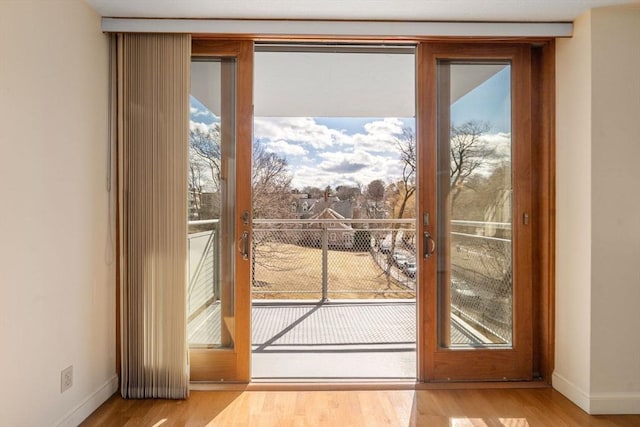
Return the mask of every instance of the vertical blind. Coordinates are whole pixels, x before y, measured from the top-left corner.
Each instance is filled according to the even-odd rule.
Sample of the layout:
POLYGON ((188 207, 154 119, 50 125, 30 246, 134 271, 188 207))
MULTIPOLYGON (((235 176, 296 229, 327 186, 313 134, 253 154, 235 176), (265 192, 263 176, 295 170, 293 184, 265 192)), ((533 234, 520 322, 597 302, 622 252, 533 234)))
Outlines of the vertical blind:
POLYGON ((144 34, 122 34, 117 36, 118 130, 121 267, 121 395, 126 398, 186 398, 188 394, 188 358, 186 340, 186 268, 188 131, 190 64, 190 35, 144 34))

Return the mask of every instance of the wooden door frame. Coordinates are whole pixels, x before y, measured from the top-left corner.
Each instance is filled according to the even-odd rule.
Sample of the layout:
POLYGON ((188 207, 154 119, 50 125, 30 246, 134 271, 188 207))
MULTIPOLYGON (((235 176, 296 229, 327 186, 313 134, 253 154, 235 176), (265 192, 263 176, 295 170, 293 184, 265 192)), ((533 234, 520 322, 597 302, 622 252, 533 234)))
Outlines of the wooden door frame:
MULTIPOLYGON (((515 365, 502 350, 472 351, 478 358, 475 363, 460 365, 462 351, 441 349, 438 343, 438 310, 437 263, 433 257, 423 261, 419 288, 420 302, 418 309, 421 348, 425 350, 419 357, 419 376, 422 381, 530 379, 534 377, 549 382, 553 367, 553 306, 553 260, 554 256, 553 215, 553 165, 551 157, 553 153, 553 43, 549 42, 533 49, 529 44, 425 43, 419 47, 417 70, 418 126, 418 154, 422 175, 417 178, 421 186, 418 201, 419 216, 418 233, 428 232, 437 239, 436 172, 437 168, 436 147, 439 122, 436 118, 437 97, 435 67, 436 59, 507 59, 515 63, 512 85, 513 136, 518 142, 513 151, 513 161, 520 171, 512 171, 516 186, 515 173, 527 175, 526 183, 519 185, 513 201, 514 267, 515 299, 526 305, 520 316, 514 319, 514 333, 518 324, 525 328, 525 337, 514 334, 514 352, 524 351, 524 355, 515 365), (478 369, 501 363, 505 371, 478 376, 478 369), (531 225, 525 225, 520 219, 525 212, 529 215, 531 225), (517 268, 515 261, 524 257, 531 261, 517 268), (457 359, 459 368, 452 373, 448 365, 457 359), (429 212, 429 223, 423 222, 423 212, 429 212), (542 238, 532 242, 533 232, 542 238), (535 131, 530 122, 536 119, 535 131), (425 171, 430 171, 431 176, 424 176, 425 171), (533 251, 539 256, 532 260, 533 251)), ((425 253, 424 243, 421 238, 418 244, 418 254, 425 253)))
MULTIPOLYGON (((223 236, 222 247, 237 247, 244 232, 251 233, 251 215, 249 214, 247 223, 243 222, 241 212, 251 212, 251 174, 245 171, 251 170, 252 152, 253 108, 253 41, 245 41, 192 40, 192 58, 219 58, 230 57, 237 58, 235 93, 227 86, 222 89, 223 105, 231 105, 224 100, 235 95, 235 194, 234 198, 236 215, 234 236, 223 236)), ((248 262, 238 250, 234 250, 234 277, 227 277, 227 288, 233 282, 233 307, 228 307, 233 313, 223 326, 233 330, 233 347, 228 349, 190 349, 191 381, 226 381, 248 383, 250 379, 251 341, 251 323, 250 319, 251 303, 251 268, 244 265, 248 262)), ((223 69, 222 78, 228 77, 223 69)), ((249 252, 248 260, 252 259, 249 252)))
POLYGON ((533 293, 534 360, 533 361, 535 378, 550 384, 554 368, 555 342, 555 269, 556 228, 555 216, 556 202, 555 181, 556 177, 555 144, 555 41, 532 45, 532 141, 533 211, 538 220, 533 222, 533 231, 535 238, 532 247, 534 252, 532 277, 534 282, 533 293))

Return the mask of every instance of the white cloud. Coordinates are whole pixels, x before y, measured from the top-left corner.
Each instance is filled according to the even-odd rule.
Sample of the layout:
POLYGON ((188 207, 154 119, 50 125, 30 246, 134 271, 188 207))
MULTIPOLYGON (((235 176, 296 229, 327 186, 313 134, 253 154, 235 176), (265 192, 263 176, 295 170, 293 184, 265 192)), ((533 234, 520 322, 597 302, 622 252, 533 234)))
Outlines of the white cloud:
POLYGON ((381 179, 387 182, 398 181, 402 172, 402 165, 394 140, 403 130, 403 122, 396 118, 388 118, 371 122, 364 125, 365 132, 350 135, 344 130, 333 129, 317 123, 313 118, 255 118, 254 129, 256 138, 261 139, 268 150, 288 156, 304 156, 288 163, 293 176, 293 186, 300 189, 306 186, 322 187, 326 186, 366 184, 375 179, 381 179))
POLYGON ((329 147, 342 144, 349 140, 349 136, 339 130, 331 129, 324 125, 317 124, 313 118, 300 117, 302 118, 256 118, 254 121, 254 132, 257 138, 273 140, 282 140, 307 144, 316 149, 329 147))
POLYGON ((196 119, 201 118, 207 121, 214 120, 218 119, 218 117, 210 111, 206 109, 199 109, 195 107, 191 106, 190 109, 190 117, 196 119))
POLYGON ((381 133, 384 134, 389 134, 393 135, 402 133, 403 123, 399 119, 395 118, 385 118, 381 121, 376 121, 365 124, 364 127, 368 134, 374 134, 381 133))
POLYGON ((328 152, 318 153, 315 164, 305 164, 295 168, 293 181, 295 185, 301 188, 307 185, 322 187, 326 186, 366 184, 375 179, 381 179, 389 182, 398 179, 401 173, 401 165, 395 152, 384 155, 377 155, 361 150, 354 151, 328 152), (308 179, 309 175, 313 179, 308 179))
POLYGON ((485 134, 481 136, 482 141, 496 150, 495 153, 502 157, 509 157, 511 153, 511 133, 497 133, 495 134, 485 134))
POLYGON ((326 152, 318 153, 318 157, 320 157, 326 161, 322 163, 328 165, 340 163, 344 161, 347 161, 351 163, 362 163, 372 165, 376 162, 374 161, 379 158, 379 156, 375 156, 361 149, 350 151, 326 152))
POLYGON ((292 183, 295 188, 301 189, 307 186, 323 188, 327 185, 331 185, 334 189, 337 185, 365 185, 376 179, 381 179, 386 182, 389 183, 399 179, 401 171, 401 166, 397 160, 381 159, 375 167, 366 167, 356 172, 346 173, 338 173, 320 168, 316 165, 302 164, 290 164, 293 177, 292 183))
POLYGON ((389 151, 393 151, 397 150, 396 145, 396 139, 398 135, 402 134, 403 130, 403 122, 396 118, 385 118, 385 119, 368 123, 364 125, 366 134, 359 133, 352 136, 353 144, 369 150, 382 152, 389 151))
POLYGON ((500 145, 505 144, 509 144, 511 141, 511 134, 509 133, 498 133, 494 134, 484 134, 481 136, 482 140, 486 141, 487 143, 494 144, 498 144, 500 145))
POLYGON ((190 121, 190 130, 195 131, 199 131, 205 133, 209 132, 209 130, 215 126, 215 123, 210 124, 206 124, 201 122, 198 122, 190 121))
POLYGON ((391 134, 379 133, 373 134, 369 133, 367 134, 357 134, 352 137, 353 144, 359 147, 368 149, 374 151, 388 151, 395 148, 395 137, 391 134))
POLYGON ((313 118, 301 117, 299 118, 256 118, 254 122, 254 133, 257 138, 269 140, 281 140, 289 142, 296 142, 302 144, 307 144, 314 149, 324 149, 337 146, 359 146, 375 151, 387 151, 391 149, 395 150, 395 138, 402 133, 403 125, 402 121, 396 118, 388 118, 364 124, 365 133, 347 134, 345 130, 332 129, 324 125, 318 124, 313 118))
POLYGON ((303 156, 309 153, 300 145, 290 144, 284 140, 276 140, 274 141, 270 141, 265 143, 265 147, 267 151, 272 152, 286 156, 303 156))

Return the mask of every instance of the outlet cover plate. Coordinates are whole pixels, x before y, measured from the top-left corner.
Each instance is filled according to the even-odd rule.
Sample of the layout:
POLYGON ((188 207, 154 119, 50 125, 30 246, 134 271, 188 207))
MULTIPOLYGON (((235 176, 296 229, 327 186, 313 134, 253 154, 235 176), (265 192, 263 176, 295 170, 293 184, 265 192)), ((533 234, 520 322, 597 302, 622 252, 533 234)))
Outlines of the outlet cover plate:
POLYGON ((72 387, 73 383, 73 367, 72 365, 68 367, 61 371, 61 393, 65 392, 68 389, 72 387))

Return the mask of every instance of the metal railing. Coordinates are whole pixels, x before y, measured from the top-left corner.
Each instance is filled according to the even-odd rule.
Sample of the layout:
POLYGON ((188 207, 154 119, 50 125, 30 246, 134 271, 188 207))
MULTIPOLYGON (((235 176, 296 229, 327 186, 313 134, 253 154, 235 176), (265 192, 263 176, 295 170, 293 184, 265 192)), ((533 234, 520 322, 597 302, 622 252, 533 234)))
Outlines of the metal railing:
POLYGON ((190 320, 217 300, 220 294, 219 267, 219 219, 208 220, 188 221, 189 233, 187 237, 188 263, 188 275, 189 279, 187 297, 187 315, 190 320))
POLYGON ((492 338, 495 343, 512 343, 513 323, 513 279, 511 223, 468 221, 451 221, 450 246, 451 285, 450 302, 452 312, 473 326, 482 333, 492 338))
POLYGON ((254 298, 271 299, 326 299, 330 297, 345 298, 415 298, 416 261, 415 256, 415 220, 352 219, 332 218, 328 219, 281 219, 275 220, 257 219, 253 221, 252 284, 254 298))
MULTIPOLYGON (((252 256, 251 261, 253 299, 260 299, 395 298, 416 298, 416 251, 415 220, 363 219, 339 219, 273 220, 255 219, 253 223, 252 256)), ((492 337, 496 343, 510 343, 512 339, 513 315, 512 240, 510 223, 470 221, 451 221, 450 246, 450 302, 452 312, 482 333, 492 337)), ((219 298, 219 220, 189 221, 190 231, 188 238, 189 260, 188 318, 196 316, 219 298)))

